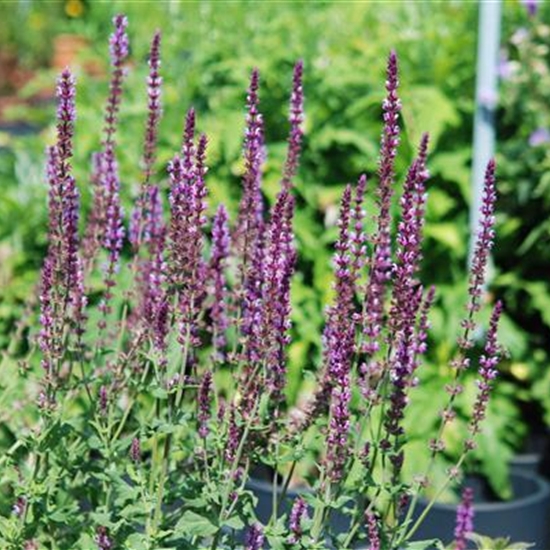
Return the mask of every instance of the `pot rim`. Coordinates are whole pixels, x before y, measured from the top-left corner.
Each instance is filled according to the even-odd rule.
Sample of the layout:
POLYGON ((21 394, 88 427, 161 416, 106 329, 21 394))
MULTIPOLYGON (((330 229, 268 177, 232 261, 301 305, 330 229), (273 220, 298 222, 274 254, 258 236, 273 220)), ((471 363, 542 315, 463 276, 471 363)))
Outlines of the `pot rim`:
MULTIPOLYGON (((537 474, 533 474, 522 471, 511 471, 510 478, 519 478, 528 479, 535 482, 537 486, 536 490, 527 496, 520 498, 511 498, 510 500, 499 502, 487 502, 473 503, 474 512, 488 512, 497 509, 501 511, 511 510, 517 508, 536 504, 550 497, 550 483, 537 474)), ((451 511, 457 509, 458 504, 436 502, 434 506, 436 506, 440 509, 451 511)), ((421 496, 419 502, 426 505, 431 501, 421 496)))
MULTIPOLYGON (((537 487, 535 491, 525 497, 519 498, 513 498, 507 501, 497 502, 482 502, 473 504, 475 512, 492 511, 496 508, 503 511, 538 503, 550 497, 550 483, 537 474, 533 474, 521 471, 512 471, 509 477, 513 477, 532 480, 536 483, 537 487)), ((260 490, 271 492, 273 484, 270 482, 252 477, 250 477, 246 484, 260 490)), ((312 491, 307 487, 289 488, 287 492, 288 497, 296 496, 301 493, 308 493, 312 491)), ((436 502, 434 506, 436 506, 440 509, 452 511, 458 507, 458 503, 444 503, 436 502)), ((418 501, 425 505, 429 504, 430 500, 422 497, 418 501)), ((281 492, 282 488, 278 490, 281 492)))

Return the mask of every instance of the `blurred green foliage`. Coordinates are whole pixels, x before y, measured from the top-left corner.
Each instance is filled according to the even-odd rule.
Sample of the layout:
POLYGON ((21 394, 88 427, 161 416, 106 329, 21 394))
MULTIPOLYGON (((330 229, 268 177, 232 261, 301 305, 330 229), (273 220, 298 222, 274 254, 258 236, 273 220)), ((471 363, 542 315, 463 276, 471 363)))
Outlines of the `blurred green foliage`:
MULTIPOLYGON (((287 98, 293 61, 304 58, 307 121, 305 152, 296 190, 298 205, 296 229, 301 265, 293 287, 295 337, 291 349, 289 399, 296 402, 305 370, 314 370, 319 361, 322 311, 331 298, 331 246, 336 236, 335 215, 342 187, 364 170, 372 177, 376 170, 385 59, 391 47, 400 55, 404 131, 401 148, 410 159, 422 132, 431 132, 430 180, 423 280, 438 285, 438 301, 432 315, 432 349, 410 408, 409 432, 415 453, 405 469, 415 475, 427 457, 426 436, 438 423, 437 402, 442 399, 466 293, 464 282, 468 235, 468 210, 476 46, 477 6, 470 2, 223 2, 178 3, 110 2, 69 2, 45 3, 32 1, 0 6, 4 26, 0 36, 32 68, 41 67, 20 95, 30 99, 38 90, 51 89, 56 73, 48 67, 54 37, 62 33, 83 35, 89 43, 74 62, 79 68, 75 170, 85 210, 90 209, 89 162, 91 153, 98 149, 107 84, 107 40, 112 16, 121 10, 129 16, 132 56, 121 114, 120 159, 126 213, 138 188, 145 109, 146 58, 150 39, 156 27, 163 30, 162 59, 164 116, 160 128, 158 179, 164 181, 166 162, 178 150, 184 113, 191 104, 198 111, 198 127, 210 136, 209 181, 211 210, 222 200, 234 215, 239 198, 245 91, 250 70, 257 65, 261 75, 261 100, 266 122, 268 150, 264 190, 267 200, 275 195, 285 150, 287 98)), ((548 406, 550 375, 543 376, 548 357, 548 281, 541 270, 548 265, 547 224, 544 195, 549 157, 544 148, 529 148, 527 137, 538 124, 548 86, 538 85, 540 99, 523 100, 532 83, 527 81, 508 82, 502 106, 501 179, 494 291, 506 298, 507 310, 501 333, 511 357, 490 409, 486 437, 478 455, 483 470, 505 493, 506 465, 495 467, 494 456, 509 456, 526 432, 519 405, 538 396, 548 406), (530 109, 533 116, 525 117, 522 109, 530 109)), ((39 133, 16 137, 0 130, 0 349, 8 345, 12 331, 33 288, 45 248, 47 190, 42 178, 44 145, 52 141, 54 106, 49 104, 11 110, 11 118, 37 124, 39 133)), ((504 33, 507 37, 529 21, 519 2, 505 5, 504 33)), ((446 439, 450 456, 466 423, 459 423, 446 439)), ((534 70, 516 45, 519 75, 534 70)), ((474 393, 466 391, 460 414, 465 419, 474 393)), ((374 213, 374 176, 370 185, 369 215, 374 213)), ((399 165, 399 182, 407 166, 399 165)), ((440 476, 445 475, 445 461, 440 464, 440 476)))

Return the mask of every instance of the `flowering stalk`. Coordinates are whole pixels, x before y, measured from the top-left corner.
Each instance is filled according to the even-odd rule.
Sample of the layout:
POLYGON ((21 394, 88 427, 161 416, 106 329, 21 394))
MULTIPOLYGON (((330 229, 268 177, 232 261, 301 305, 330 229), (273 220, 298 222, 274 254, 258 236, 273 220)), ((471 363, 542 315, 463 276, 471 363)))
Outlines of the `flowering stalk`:
POLYGON ((470 367, 470 360, 467 355, 473 344, 471 337, 477 328, 476 315, 481 308, 486 271, 490 252, 494 243, 494 225, 495 221, 494 212, 497 195, 496 194, 495 161, 491 160, 488 164, 485 175, 481 209, 479 227, 470 268, 468 295, 469 299, 466 306, 467 314, 461 324, 463 332, 458 341, 458 354, 452 362, 452 366, 455 370, 453 382, 445 386, 449 396, 449 400, 441 415, 442 419, 440 429, 436 438, 431 443, 432 455, 443 449, 442 434, 445 426, 455 418, 454 403, 457 397, 463 390, 461 383, 462 373, 470 367))
POLYGON ((122 85, 125 74, 123 66, 129 52, 129 44, 126 32, 127 20, 125 16, 118 15, 113 18, 115 29, 110 40, 110 49, 112 72, 109 93, 107 100, 104 131, 103 149, 100 156, 100 179, 104 195, 104 222, 103 245, 107 252, 108 258, 105 268, 104 281, 106 288, 99 310, 103 313, 103 317, 99 324, 101 330, 106 328, 106 317, 111 311, 112 290, 115 285, 115 275, 118 270, 118 265, 125 232, 122 221, 123 213, 120 201, 120 185, 117 162, 115 152, 115 136, 122 93, 122 85))
POLYGON ((227 285, 225 272, 226 264, 229 254, 229 246, 230 242, 228 222, 228 213, 224 206, 220 205, 213 220, 212 237, 212 248, 209 266, 209 277, 211 281, 212 289, 211 287, 212 302, 210 308, 212 339, 214 350, 214 359, 219 360, 224 359, 224 352, 226 345, 226 331, 229 325, 227 314, 227 285))
POLYGON ((484 351, 479 360, 479 378, 477 382, 478 387, 478 391, 474 405, 472 418, 469 427, 471 438, 467 439, 465 443, 465 451, 474 448, 475 444, 473 439, 480 431, 480 424, 484 420, 489 399, 494 380, 499 373, 496 368, 500 360, 500 348, 497 341, 497 336, 498 324, 503 309, 502 302, 498 301, 493 308, 486 340, 484 351))
POLYGON ((363 335, 362 352, 370 356, 374 354, 379 348, 378 338, 382 329, 383 317, 383 308, 386 285, 390 278, 391 260, 391 199, 393 194, 394 172, 394 167, 400 131, 398 121, 401 103, 397 95, 398 81, 397 55, 392 51, 388 59, 386 87, 387 95, 383 105, 384 117, 384 127, 381 140, 381 150, 378 171, 379 179, 378 196, 379 212, 377 220, 377 230, 373 240, 374 250, 370 265, 370 274, 366 289, 363 325, 363 335))
POLYGON ((283 172, 282 185, 282 190, 288 192, 292 186, 294 178, 298 169, 302 145, 303 131, 302 126, 304 119, 304 99, 302 83, 303 73, 303 62, 299 61, 294 65, 292 92, 291 94, 289 120, 291 127, 288 139, 287 155, 283 172))
POLYGON ((455 538, 453 546, 454 550, 466 550, 468 538, 473 532, 473 520, 474 516, 473 501, 473 490, 468 487, 463 490, 461 503, 457 510, 456 521, 456 525, 454 533, 455 538))
POLYGON ((303 529, 302 522, 308 518, 308 510, 306 501, 299 495, 294 501, 290 514, 289 521, 289 527, 292 534, 289 540, 289 544, 299 544, 303 535, 303 529))
POLYGON ((160 52, 161 34, 158 30, 154 35, 152 40, 149 57, 149 72, 147 80, 148 111, 146 124, 143 155, 143 163, 144 169, 143 181, 135 209, 132 214, 129 235, 129 239, 136 252, 140 248, 142 236, 146 205, 146 199, 155 162, 158 137, 158 127, 162 113, 161 94, 162 79, 160 75, 160 52))
POLYGON ((65 332, 66 327, 74 327, 78 343, 83 332, 85 300, 82 265, 78 250, 79 246, 78 226, 79 216, 79 195, 72 172, 71 161, 73 154, 73 142, 75 113, 75 79, 67 68, 58 78, 57 93, 58 104, 57 115, 57 140, 55 145, 48 150, 47 174, 49 186, 49 250, 43 269, 40 299, 41 307, 40 321, 42 326, 39 342, 43 355, 42 364, 46 372, 46 383, 48 390, 48 399, 55 399, 52 392, 67 342, 65 332))

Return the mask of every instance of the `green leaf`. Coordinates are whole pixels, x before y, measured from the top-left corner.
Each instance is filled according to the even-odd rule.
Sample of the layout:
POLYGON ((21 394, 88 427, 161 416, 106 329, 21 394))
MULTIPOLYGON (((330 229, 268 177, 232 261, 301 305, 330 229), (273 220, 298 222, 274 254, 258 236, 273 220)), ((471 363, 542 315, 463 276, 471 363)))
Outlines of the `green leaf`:
POLYGON ((407 543, 405 547, 406 550, 423 550, 435 547, 440 548, 442 543, 437 539, 431 539, 429 540, 415 541, 407 543))
POLYGON ((213 535, 220 529, 210 519, 188 509, 183 515, 177 523, 175 529, 175 533, 189 536, 208 537, 213 535))

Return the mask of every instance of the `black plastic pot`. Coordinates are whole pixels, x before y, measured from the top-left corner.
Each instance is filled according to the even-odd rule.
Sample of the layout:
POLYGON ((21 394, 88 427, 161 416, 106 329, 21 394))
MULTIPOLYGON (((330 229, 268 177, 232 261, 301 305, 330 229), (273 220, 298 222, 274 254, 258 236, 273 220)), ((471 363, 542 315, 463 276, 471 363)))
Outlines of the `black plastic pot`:
MULTIPOLYGON (((526 471, 511 471, 513 498, 508 501, 497 501, 493 499, 487 485, 479 478, 468 478, 464 483, 474 489, 474 529, 477 533, 492 537, 509 537, 512 542, 528 542, 534 544, 533 550, 547 550, 550 546, 550 484, 540 476, 526 471)), ((414 536, 415 540, 423 540, 435 538, 447 543, 453 539, 457 505, 436 503, 430 511, 414 536)), ((414 515, 418 517, 426 507, 428 502, 420 500, 414 515)))
POLYGON ((517 471, 524 471, 530 473, 536 473, 547 477, 547 472, 544 472, 544 465, 548 460, 548 451, 550 435, 548 429, 544 426, 532 430, 527 437, 521 452, 512 457, 510 461, 510 467, 517 471))

